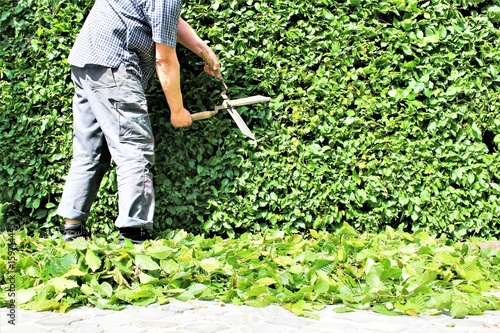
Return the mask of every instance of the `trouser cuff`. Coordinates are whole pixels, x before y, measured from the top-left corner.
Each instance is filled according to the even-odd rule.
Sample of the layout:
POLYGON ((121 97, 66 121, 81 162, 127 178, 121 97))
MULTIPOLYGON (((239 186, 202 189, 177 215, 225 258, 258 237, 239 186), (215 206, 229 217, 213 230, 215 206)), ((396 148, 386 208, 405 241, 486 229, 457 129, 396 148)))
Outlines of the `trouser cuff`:
POLYGON ((153 230, 153 221, 145 221, 140 219, 128 217, 121 217, 119 216, 116 221, 115 224, 117 228, 140 228, 148 230, 153 230))
POLYGON ((63 207, 59 206, 57 212, 58 215, 64 218, 69 219, 77 220, 79 221, 86 222, 89 217, 89 213, 87 212, 83 212, 72 209, 73 208, 63 207))

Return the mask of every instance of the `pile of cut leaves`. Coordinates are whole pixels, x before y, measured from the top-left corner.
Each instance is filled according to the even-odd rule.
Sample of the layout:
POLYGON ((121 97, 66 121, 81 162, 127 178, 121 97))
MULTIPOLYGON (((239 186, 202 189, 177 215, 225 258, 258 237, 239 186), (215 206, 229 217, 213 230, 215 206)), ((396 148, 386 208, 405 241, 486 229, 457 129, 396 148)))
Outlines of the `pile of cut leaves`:
POLYGON ((65 244, 60 238, 44 239, 20 231, 15 234, 16 269, 10 265, 9 246, 12 254, 11 234, 0 234, 1 253, 0 266, 2 307, 7 307, 8 275, 14 273, 16 277, 16 296, 18 306, 25 309, 65 312, 74 307, 87 306, 119 310, 128 304, 145 305, 156 303, 164 304, 175 298, 181 300, 210 300, 261 307, 271 304, 278 304, 298 315, 315 317, 315 311, 327 305, 342 304, 335 311, 350 311, 354 309, 369 309, 388 315, 433 315, 445 313, 457 318, 481 314, 487 310, 500 310, 500 297, 494 295, 500 284, 500 250, 482 249, 470 244, 458 244, 445 239, 437 239, 424 232, 412 234, 389 228, 378 234, 360 234, 347 224, 334 233, 312 231, 307 235, 285 235, 283 231, 269 230, 259 234, 244 234, 237 238, 225 239, 217 237, 211 238, 177 231, 140 245, 118 244, 115 235, 106 238, 80 239, 65 244))

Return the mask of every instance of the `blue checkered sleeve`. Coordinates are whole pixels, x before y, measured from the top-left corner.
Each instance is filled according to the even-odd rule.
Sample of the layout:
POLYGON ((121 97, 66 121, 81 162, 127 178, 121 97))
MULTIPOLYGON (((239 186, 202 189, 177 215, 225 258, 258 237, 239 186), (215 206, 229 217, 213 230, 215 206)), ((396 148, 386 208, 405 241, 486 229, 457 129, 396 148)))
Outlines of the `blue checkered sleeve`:
POLYGON ((172 47, 176 47, 177 40, 178 18, 180 15, 182 1, 151 0, 147 3, 144 14, 150 23, 152 31, 152 38, 154 42, 164 44, 172 47), (171 18, 176 18, 175 20, 171 18))

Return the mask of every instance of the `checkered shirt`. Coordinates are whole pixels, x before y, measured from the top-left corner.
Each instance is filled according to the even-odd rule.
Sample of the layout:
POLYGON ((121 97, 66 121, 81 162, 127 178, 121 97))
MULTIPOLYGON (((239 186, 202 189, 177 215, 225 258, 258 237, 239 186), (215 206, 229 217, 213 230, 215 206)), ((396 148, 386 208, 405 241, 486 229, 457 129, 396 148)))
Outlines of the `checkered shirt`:
POLYGON ((87 64, 100 65, 116 69, 121 63, 125 63, 128 69, 141 78, 142 84, 146 89, 155 72, 155 43, 160 43, 176 48, 178 20, 182 5, 182 0, 96 0, 71 50, 68 60, 70 64, 79 67, 83 67, 87 64))

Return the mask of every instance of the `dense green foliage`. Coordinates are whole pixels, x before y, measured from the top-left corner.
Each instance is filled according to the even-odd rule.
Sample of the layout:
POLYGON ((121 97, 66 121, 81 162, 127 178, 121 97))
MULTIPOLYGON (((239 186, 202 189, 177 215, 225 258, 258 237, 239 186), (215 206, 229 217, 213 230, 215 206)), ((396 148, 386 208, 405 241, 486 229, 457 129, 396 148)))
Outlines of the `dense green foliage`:
MULTIPOLYGON (((125 304, 144 305, 156 302, 162 304, 173 298, 184 300, 196 299, 213 300, 262 307, 272 303, 281 305, 298 315, 315 317, 314 311, 331 304, 345 304, 336 311, 351 311, 355 309, 370 309, 388 315, 450 314, 455 318, 481 314, 487 310, 500 310, 500 298, 489 292, 500 285, 500 251, 488 249, 480 251, 475 246, 461 245, 442 239, 436 239, 423 232, 411 234, 389 228, 377 234, 361 234, 346 225, 334 234, 312 231, 307 238, 297 234, 286 236, 284 231, 270 231, 260 234, 244 234, 237 238, 204 237, 180 232, 164 235, 162 239, 135 246, 130 243, 124 246, 118 245, 116 239, 94 238, 91 242, 81 238, 66 244, 60 238, 44 239, 29 236, 26 231, 0 234, 0 278, 10 282, 15 275, 17 305, 23 308, 41 311, 53 310, 65 312, 74 307, 89 305, 107 309, 121 309, 125 304), (14 265, 8 251, 15 247, 18 256, 14 265)), ((0 291, 0 308, 9 306, 8 284, 2 284, 0 291)))
MULTIPOLYGON (((241 108, 240 112, 258 139, 257 145, 244 139, 226 112, 181 131, 171 127, 165 100, 156 82, 149 95, 157 145, 157 164, 154 170, 157 198, 156 227, 228 235, 270 227, 290 232, 311 229, 331 230, 345 222, 360 230, 382 230, 386 225, 402 226, 407 230, 424 230, 458 239, 472 235, 484 237, 498 236, 500 213, 500 160, 498 154, 500 119, 500 56, 499 9, 497 0, 478 0, 290 1, 186 1, 182 15, 218 53, 232 98, 260 94, 273 97, 272 103, 241 108)), ((53 216, 71 157, 71 105, 72 89, 66 56, 93 0, 3 0, 0 6, 0 93, 0 220, 25 226, 30 230, 50 231, 59 221, 53 216)), ((195 113, 221 103, 219 82, 202 72, 202 60, 179 47, 186 107, 195 113)), ((116 212, 116 178, 113 170, 106 176, 90 222, 93 232, 110 232, 116 212)))

